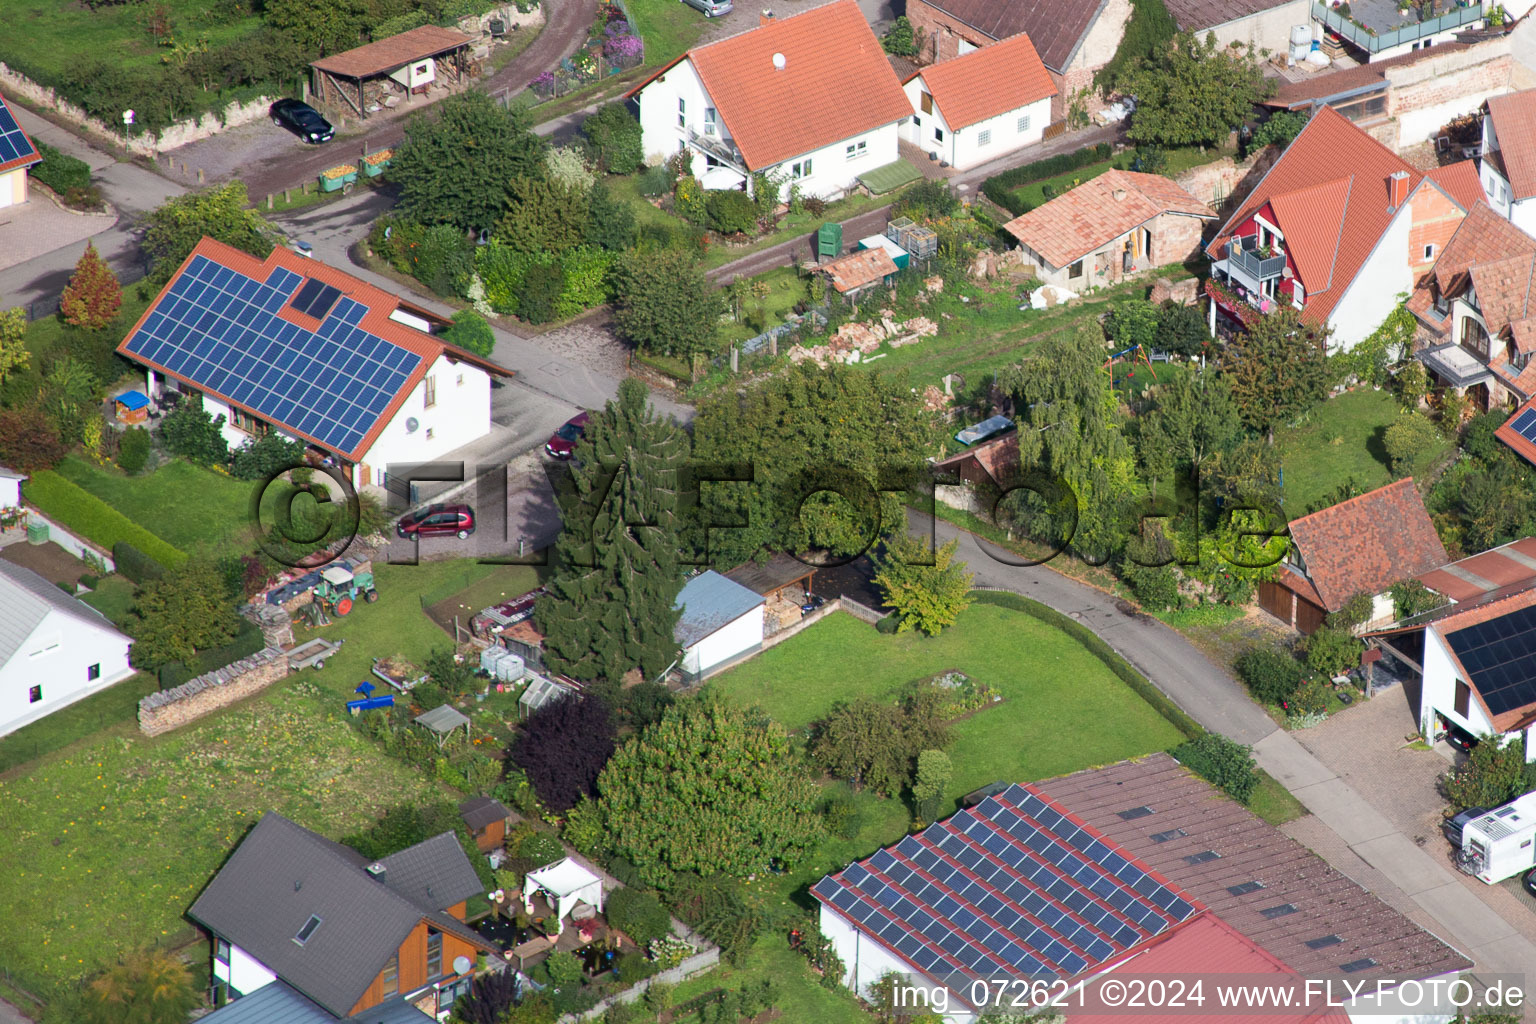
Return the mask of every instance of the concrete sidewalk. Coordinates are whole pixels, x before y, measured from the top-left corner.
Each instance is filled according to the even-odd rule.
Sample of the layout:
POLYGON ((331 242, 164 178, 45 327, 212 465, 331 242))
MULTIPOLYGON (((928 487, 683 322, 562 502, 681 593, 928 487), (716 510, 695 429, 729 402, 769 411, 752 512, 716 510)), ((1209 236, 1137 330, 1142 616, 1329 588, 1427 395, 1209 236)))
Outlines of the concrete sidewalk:
POLYGON ((1430 929, 1475 961, 1477 975, 1536 972, 1536 944, 1465 888, 1462 882, 1390 821, 1347 782, 1269 719, 1232 677, 1171 628, 1151 617, 1135 614, 1117 598, 1041 566, 1019 566, 1020 558, 948 523, 913 514, 908 518, 914 533, 924 536, 931 527, 937 544, 960 538, 959 553, 979 585, 1010 590, 1038 601, 1087 625, 1202 726, 1252 746, 1258 764, 1283 784, 1340 840, 1340 848, 1316 850, 1340 871, 1355 878, 1362 862, 1392 881, 1437 927, 1430 929))

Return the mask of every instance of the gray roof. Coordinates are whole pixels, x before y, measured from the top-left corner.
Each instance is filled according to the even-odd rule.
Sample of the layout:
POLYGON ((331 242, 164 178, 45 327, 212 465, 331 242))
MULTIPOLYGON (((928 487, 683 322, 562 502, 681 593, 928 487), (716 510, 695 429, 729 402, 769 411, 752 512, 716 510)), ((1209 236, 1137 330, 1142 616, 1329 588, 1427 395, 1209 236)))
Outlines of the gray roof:
POLYGON ((382 885, 363 870, 365 859, 273 812, 268 812, 245 838, 189 910, 189 916, 215 934, 244 949, 289 985, 340 1018, 348 1013, 407 935, 423 919, 483 946, 464 925, 437 911, 465 899, 459 865, 473 878, 467 857, 451 833, 391 856, 403 881, 382 885), (413 851, 426 846, 441 861, 437 878, 419 864, 413 851), (410 897, 424 893, 427 885, 447 890, 442 902, 423 907, 410 897), (302 946, 294 938, 312 915, 322 920, 302 946))
POLYGON ((448 704, 443 704, 416 717, 414 721, 436 733, 443 734, 451 733, 456 728, 468 728, 471 724, 470 719, 448 704))
POLYGON ((436 1024, 435 1018, 412 1005, 402 997, 378 1005, 347 1019, 347 1024, 436 1024))
POLYGON ((338 1018, 281 981, 275 981, 230 1002, 225 1006, 200 1019, 203 1024, 335 1024, 338 1018))
POLYGON ((554 701, 578 693, 575 689, 567 684, 535 674, 530 674, 530 681, 519 699, 519 704, 528 712, 535 711, 554 701))
POLYGON ((461 803, 458 808, 460 816, 471 830, 478 831, 497 821, 503 821, 510 816, 510 811, 501 803, 493 798, 485 796, 475 796, 461 803))
POLYGON ((50 611, 56 611, 87 625, 114 633, 128 640, 104 615, 62 590, 58 586, 30 569, 0 559, 0 666, 8 661, 21 647, 50 611))
POLYGON ((26 474, 9 468, 0 464, 0 479, 11 479, 24 481, 30 478, 26 474))
POLYGON ((383 880, 388 887, 424 910, 437 911, 456 904, 484 890, 454 833, 446 832, 381 859, 380 863, 386 868, 383 880))
POLYGON ((710 569, 686 582, 674 602, 674 608, 683 608, 682 614, 674 630, 675 640, 685 648, 692 646, 765 602, 762 595, 710 569))

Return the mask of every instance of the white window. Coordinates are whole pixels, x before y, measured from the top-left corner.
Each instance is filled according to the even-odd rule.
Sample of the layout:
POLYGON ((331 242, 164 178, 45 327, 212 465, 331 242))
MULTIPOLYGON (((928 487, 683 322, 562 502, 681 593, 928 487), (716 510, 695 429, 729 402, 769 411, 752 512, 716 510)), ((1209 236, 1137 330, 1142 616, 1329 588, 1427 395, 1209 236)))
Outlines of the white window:
POLYGON ((812 160, 808 158, 805 160, 792 164, 791 173, 792 178, 797 179, 802 179, 810 177, 812 173, 812 160))
POLYGON ((1305 295, 1304 288, 1300 281, 1293 279, 1293 292, 1292 296, 1294 305, 1298 308, 1304 307, 1305 295))
POLYGON ((1022 135, 1030 130, 1031 118, 1028 114, 1019 117, 1017 124, 1017 132, 1022 135))
POLYGON ((87 667, 87 681, 94 681, 100 678, 101 672, 101 668, 100 663, 96 663, 87 667))
POLYGON ((978 146, 983 147, 990 145, 991 141, 991 130, 984 130, 979 132, 977 142, 978 146))
POLYGON ((436 381, 435 376, 427 376, 424 381, 424 408, 429 409, 434 407, 436 403, 436 381))
POLYGON ((1426 244, 1423 248, 1423 258, 1425 261, 1434 259, 1436 246, 1432 244, 1426 244))
POLYGON ((685 98, 679 96, 678 103, 678 110, 677 123, 680 128, 686 127, 686 103, 685 98))
POLYGON ((867 151, 867 144, 864 140, 854 144, 850 144, 845 147, 845 158, 850 161, 858 159, 866 155, 867 151))
POLYGON ((706 107, 704 113, 704 134, 712 136, 717 134, 717 115, 716 108, 710 107, 706 107))

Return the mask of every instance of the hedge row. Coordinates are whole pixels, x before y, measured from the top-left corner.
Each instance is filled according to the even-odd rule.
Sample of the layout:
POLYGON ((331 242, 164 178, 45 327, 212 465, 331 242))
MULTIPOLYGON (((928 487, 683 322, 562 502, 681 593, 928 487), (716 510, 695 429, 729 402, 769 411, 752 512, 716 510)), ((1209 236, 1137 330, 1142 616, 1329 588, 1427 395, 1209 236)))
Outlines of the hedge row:
POLYGON ((199 652, 192 662, 171 662, 159 668, 158 673, 161 689, 170 689, 199 676, 216 670, 241 659, 249 657, 265 647, 265 639, 260 629, 248 620, 242 618, 239 632, 234 640, 223 646, 199 652))
POLYGON ((120 541, 112 547, 112 556, 118 572, 134 583, 142 585, 163 575, 166 567, 126 541, 120 541))
POLYGON ((45 515, 104 549, 110 550, 120 542, 127 542, 164 566, 173 567, 186 561, 186 554, 143 528, 95 496, 51 470, 34 473, 25 488, 26 498, 45 515))
POLYGON ((1085 626, 1065 615, 1038 602, 1010 592, 984 591, 976 595, 976 603, 994 605, 1023 612, 1066 633, 1085 647, 1186 737, 1192 740, 1206 732, 1202 727, 1096 634, 1085 626))
POLYGON ((46 143, 34 140, 42 161, 31 169, 30 176, 46 185, 62 197, 74 189, 84 190, 91 186, 90 166, 84 161, 64 153, 46 143))
POLYGON ((1095 146, 1057 155, 1007 170, 984 181, 981 187, 983 194, 1015 216, 1028 212, 1030 205, 1011 193, 1014 189, 1109 159, 1113 148, 1107 143, 1100 143, 1095 146))

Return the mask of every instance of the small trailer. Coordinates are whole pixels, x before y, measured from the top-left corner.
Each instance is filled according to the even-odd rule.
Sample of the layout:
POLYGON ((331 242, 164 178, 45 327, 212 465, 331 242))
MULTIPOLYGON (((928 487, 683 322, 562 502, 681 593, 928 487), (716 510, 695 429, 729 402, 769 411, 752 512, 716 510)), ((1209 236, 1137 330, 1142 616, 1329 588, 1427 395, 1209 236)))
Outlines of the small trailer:
POLYGON ((407 692, 428 679, 427 673, 415 674, 414 666, 397 665, 387 658, 375 658, 372 665, 372 674, 379 679, 400 692, 407 692))
POLYGON ((1489 884, 1494 884, 1536 866, 1536 792, 1527 794, 1464 825, 1462 829, 1462 845, 1456 856, 1458 869, 1489 884))
POLYGON ((323 669, 326 659, 340 648, 344 640, 334 641, 319 637, 306 641, 287 652, 288 666, 291 671, 298 671, 307 667, 323 669))

